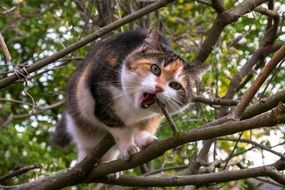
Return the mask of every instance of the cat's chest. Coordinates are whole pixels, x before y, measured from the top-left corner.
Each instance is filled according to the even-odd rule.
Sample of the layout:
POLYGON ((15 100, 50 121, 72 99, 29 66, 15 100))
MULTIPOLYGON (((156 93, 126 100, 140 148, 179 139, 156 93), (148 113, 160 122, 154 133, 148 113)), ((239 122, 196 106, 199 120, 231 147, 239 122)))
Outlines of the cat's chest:
POLYGON ((111 87, 111 91, 114 98, 115 97, 113 101, 113 109, 116 115, 127 125, 131 125, 150 117, 156 114, 154 114, 154 113, 149 110, 145 109, 146 110, 141 109, 137 109, 134 105, 134 102, 129 97, 125 96, 122 90, 115 87, 111 87))

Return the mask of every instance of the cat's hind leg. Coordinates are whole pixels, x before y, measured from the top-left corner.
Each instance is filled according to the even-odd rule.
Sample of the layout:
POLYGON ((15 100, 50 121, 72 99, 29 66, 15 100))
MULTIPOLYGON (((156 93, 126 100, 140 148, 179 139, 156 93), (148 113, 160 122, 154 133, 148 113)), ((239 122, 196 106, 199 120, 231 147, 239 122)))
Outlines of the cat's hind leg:
POLYGON ((72 136, 73 141, 75 144, 77 148, 77 162, 79 162, 85 158, 90 152, 91 154, 92 149, 95 148, 98 143, 106 136, 108 132, 106 130, 99 128, 94 131, 91 132, 84 130, 84 126, 80 126, 76 125, 75 121, 69 113, 66 113, 66 124, 68 133, 72 136))

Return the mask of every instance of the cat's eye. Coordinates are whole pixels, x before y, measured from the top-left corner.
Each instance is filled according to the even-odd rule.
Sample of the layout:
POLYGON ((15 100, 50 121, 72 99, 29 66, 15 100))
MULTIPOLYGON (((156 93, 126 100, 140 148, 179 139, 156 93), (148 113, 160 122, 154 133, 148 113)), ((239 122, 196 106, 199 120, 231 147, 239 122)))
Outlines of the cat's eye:
POLYGON ((176 90, 177 90, 181 89, 182 85, 180 83, 176 82, 170 82, 169 85, 170 87, 176 90))
POLYGON ((155 75, 159 76, 161 72, 161 70, 159 66, 155 64, 152 64, 150 67, 151 72, 155 75))

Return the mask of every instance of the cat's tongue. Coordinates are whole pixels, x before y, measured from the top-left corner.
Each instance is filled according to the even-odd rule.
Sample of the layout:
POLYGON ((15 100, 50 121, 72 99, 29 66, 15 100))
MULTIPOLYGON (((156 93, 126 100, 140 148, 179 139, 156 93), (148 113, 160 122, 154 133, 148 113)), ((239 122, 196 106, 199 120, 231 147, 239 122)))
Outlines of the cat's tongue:
POLYGON ((140 103, 142 107, 142 108, 146 108, 155 103, 155 94, 147 93, 146 92, 141 96, 140 101, 140 103))

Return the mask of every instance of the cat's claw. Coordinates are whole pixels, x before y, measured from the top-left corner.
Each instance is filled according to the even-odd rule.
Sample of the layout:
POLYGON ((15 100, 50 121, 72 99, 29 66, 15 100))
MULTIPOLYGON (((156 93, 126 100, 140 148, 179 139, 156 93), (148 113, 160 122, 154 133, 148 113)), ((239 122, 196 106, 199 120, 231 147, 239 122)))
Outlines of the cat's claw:
POLYGON ((137 146, 141 149, 144 149, 149 145, 155 141, 157 141, 157 137, 154 135, 148 132, 143 131, 143 132, 140 133, 136 135, 135 142, 137 146))
POLYGON ((130 144, 128 147, 124 148, 121 152, 123 160, 129 160, 131 156, 132 155, 138 152, 139 152, 140 149, 134 144, 130 144))

